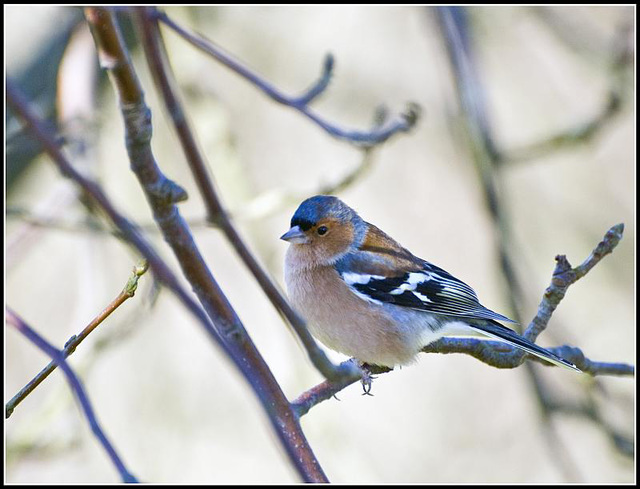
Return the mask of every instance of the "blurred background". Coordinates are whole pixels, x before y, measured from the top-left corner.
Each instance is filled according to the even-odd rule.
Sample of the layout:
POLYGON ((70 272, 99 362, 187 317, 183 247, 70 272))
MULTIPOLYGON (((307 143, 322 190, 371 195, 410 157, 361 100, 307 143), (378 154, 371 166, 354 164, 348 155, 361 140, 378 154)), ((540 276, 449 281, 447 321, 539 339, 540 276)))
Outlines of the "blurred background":
MULTIPOLYGON (((306 7, 185 7, 164 9, 174 20, 208 37, 287 93, 299 94, 316 80, 328 51, 336 58, 335 74, 326 93, 312 107, 340 127, 366 130, 383 103, 393 117, 413 101, 422 107, 422 117, 412 132, 399 134, 367 154, 350 143, 334 139, 294 110, 277 104, 240 77, 164 28, 163 33, 187 110, 219 190, 251 249, 281 286, 285 243, 279 240, 300 200, 336 186, 342 199, 414 252, 474 286, 485 306, 528 323, 534 315, 560 253, 575 266, 583 261, 612 225, 625 222, 625 235, 618 248, 571 288, 538 342, 543 346, 575 345, 593 360, 635 363, 635 34, 635 7, 481 7, 442 10, 420 7, 310 6, 306 7)), ((378 377, 370 398, 355 384, 310 411, 301 421, 309 442, 332 483, 493 482, 497 483, 634 482, 635 378, 591 377, 536 364, 529 369, 497 370, 465 355, 429 355, 415 364, 378 377), (556 409, 542 403, 541 395, 553 399, 556 409)), ((137 293, 100 326, 69 359, 81 376, 105 431, 136 476, 150 483, 293 483, 297 480, 251 390, 170 293, 154 288, 151 274, 144 275, 137 293)), ((8 112, 6 135, 6 167, 5 302, 58 348, 79 331, 121 291, 138 257, 80 204, 75 191, 8 112)), ((121 121, 110 82, 98 69, 95 51, 80 8, 5 6, 6 71, 57 128, 76 167, 101 183, 120 211, 140 224, 172 267, 177 264, 156 230, 140 187, 128 167, 121 121)), ((205 226, 203 205, 157 94, 125 12, 119 16, 153 115, 155 156, 166 174, 188 190, 191 199, 179 205, 212 271, 290 400, 323 380, 293 336, 219 231, 205 226)), ((118 476, 81 415, 61 373, 55 372, 5 420, 6 483, 116 483, 118 476)), ((5 328, 5 403, 49 361, 12 328, 5 328)))

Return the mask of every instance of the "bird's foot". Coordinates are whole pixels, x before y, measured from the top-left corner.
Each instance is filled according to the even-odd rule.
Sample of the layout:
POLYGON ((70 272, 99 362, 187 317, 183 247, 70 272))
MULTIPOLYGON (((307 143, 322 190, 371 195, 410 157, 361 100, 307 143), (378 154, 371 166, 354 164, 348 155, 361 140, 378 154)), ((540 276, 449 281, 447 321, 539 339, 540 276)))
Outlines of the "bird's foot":
POLYGON ((360 367, 362 371, 361 383, 363 388, 363 395, 374 396, 371 392, 373 381, 376 377, 373 376, 371 372, 371 366, 365 363, 361 363, 360 367))

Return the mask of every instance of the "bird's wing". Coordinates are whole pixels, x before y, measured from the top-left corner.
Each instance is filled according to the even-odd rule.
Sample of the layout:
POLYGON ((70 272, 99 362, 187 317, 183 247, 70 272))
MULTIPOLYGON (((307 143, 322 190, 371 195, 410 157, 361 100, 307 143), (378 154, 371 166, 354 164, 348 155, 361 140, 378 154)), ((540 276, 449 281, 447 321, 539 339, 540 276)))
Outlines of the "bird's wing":
POLYGON ((464 318, 487 319, 510 322, 514 321, 481 305, 473 289, 444 270, 416 257, 398 244, 377 228, 373 227, 375 235, 366 238, 360 249, 346 255, 335 264, 336 271, 353 292, 363 299, 376 303, 386 303, 432 313, 464 318))

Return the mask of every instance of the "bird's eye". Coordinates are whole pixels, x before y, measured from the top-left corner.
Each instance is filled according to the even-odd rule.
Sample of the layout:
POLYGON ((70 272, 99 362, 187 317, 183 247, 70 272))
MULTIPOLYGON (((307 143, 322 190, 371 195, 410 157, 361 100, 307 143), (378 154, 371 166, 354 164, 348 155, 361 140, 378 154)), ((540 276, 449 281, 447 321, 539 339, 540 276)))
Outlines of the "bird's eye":
POLYGON ((319 228, 318 226, 317 233, 320 235, 325 235, 328 230, 329 229, 325 226, 320 226, 319 228))

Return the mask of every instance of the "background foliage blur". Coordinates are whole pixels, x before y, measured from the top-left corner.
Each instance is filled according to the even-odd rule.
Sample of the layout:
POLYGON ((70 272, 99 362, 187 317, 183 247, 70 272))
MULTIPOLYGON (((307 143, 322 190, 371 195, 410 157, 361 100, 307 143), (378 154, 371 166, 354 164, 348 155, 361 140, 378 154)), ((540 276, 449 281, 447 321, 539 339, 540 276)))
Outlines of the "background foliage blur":
MULTIPOLYGON (((524 292, 524 319, 531 319, 552 272, 554 255, 564 253, 575 266, 585 258, 612 224, 625 222, 625 236, 619 247, 568 293, 539 342, 544 346, 573 343, 594 360, 634 363, 635 121, 632 69, 635 51, 625 67, 616 62, 617 42, 635 47, 634 7, 485 7, 468 9, 471 42, 494 137, 506 155, 590 121, 601 112, 613 87, 621 93, 620 106, 589 138, 531 158, 506 160, 501 168, 502 202, 512 225, 514 261, 524 292)), ((397 136, 373 152, 371 164, 339 197, 413 251, 473 285, 486 306, 509 315, 508 289, 499 267, 496 240, 469 151, 460 135, 460 117, 452 73, 434 9, 415 7, 317 6, 309 7, 251 7, 167 8, 168 14, 210 38, 287 92, 303 91, 316 77, 327 51, 336 58, 335 76, 327 93, 313 107, 342 126, 367 128, 381 102, 395 114, 410 100, 422 105, 423 117, 412 133, 397 136)), ((363 396, 355 385, 303 417, 303 427, 329 478, 335 482, 633 482, 633 460, 620 454, 597 424, 569 412, 544 422, 523 369, 499 371, 463 355, 425 355, 417 364, 382 376, 374 383, 374 397, 363 396)), ((252 395, 170 294, 155 291, 146 275, 137 294, 100 327, 70 359, 83 378, 103 426, 136 474, 146 481, 238 483, 295 481, 252 395)), ((343 178, 362 162, 363 151, 329 136, 291 110, 273 103, 257 90, 165 29, 164 35, 189 113, 220 191, 250 245, 280 284, 285 244, 279 240, 298 201, 343 178)), ((10 117, 7 124, 6 302, 58 347, 81 328, 121 290, 137 257, 86 214, 70 184, 61 178, 10 117)), ((6 72, 21 84, 46 116, 68 117, 60 126, 76 165, 101 182, 120 210, 146 227, 170 263, 176 263, 153 228, 150 211, 128 165, 113 91, 99 71, 80 10, 74 8, 5 6, 6 72)), ((213 272, 290 399, 322 380, 286 327, 218 231, 203 226, 203 208, 138 49, 130 44, 153 113, 155 153, 166 174, 186 188, 191 199, 180 205, 213 272)), ((5 425, 7 482, 103 482, 116 480, 114 472, 75 406, 62 376, 58 372, 21 405, 5 425)), ((602 377, 592 394, 609 422, 625 433, 634 433, 634 380, 602 377)), ((5 401, 49 361, 13 331, 5 332, 5 401)), ((579 386, 591 380, 536 365, 548 390, 559 397, 584 396, 579 386)))

